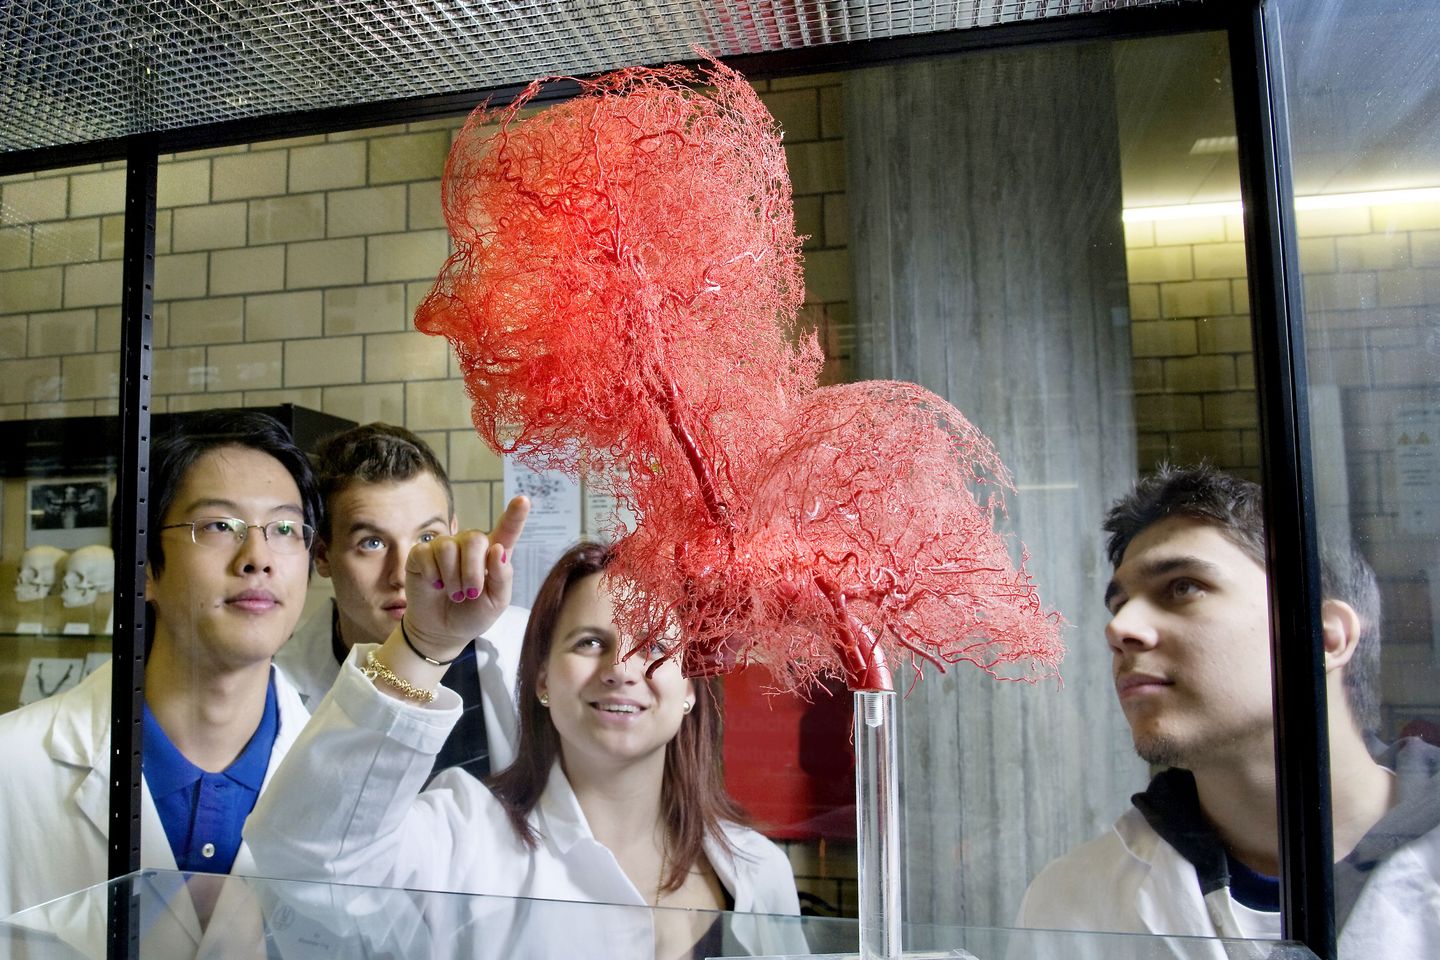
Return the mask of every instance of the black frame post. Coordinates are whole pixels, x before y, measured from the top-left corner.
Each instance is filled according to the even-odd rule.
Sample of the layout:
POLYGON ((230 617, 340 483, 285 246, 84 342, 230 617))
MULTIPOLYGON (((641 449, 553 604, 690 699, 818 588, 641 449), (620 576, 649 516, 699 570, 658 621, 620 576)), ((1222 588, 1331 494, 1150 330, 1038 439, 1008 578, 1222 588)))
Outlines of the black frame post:
POLYGON ((1336 937, 1333 898, 1333 858, 1327 706, 1320 612, 1321 601, 1302 300, 1296 245, 1286 102, 1277 23, 1272 0, 1252 0, 1239 9, 1230 33, 1252 322, 1257 365, 1272 642, 1273 686, 1284 937, 1302 942, 1322 960, 1336 960, 1336 937))
MULTIPOLYGON (((114 616, 108 877, 114 880, 140 868, 141 745, 144 663, 146 644, 145 565, 148 519, 153 290, 158 157, 156 137, 143 134, 128 142, 122 274, 122 313, 119 417, 120 441, 114 532, 116 570, 114 616)), ((138 946, 138 917, 130 883, 110 885, 109 957, 133 957, 138 946)))

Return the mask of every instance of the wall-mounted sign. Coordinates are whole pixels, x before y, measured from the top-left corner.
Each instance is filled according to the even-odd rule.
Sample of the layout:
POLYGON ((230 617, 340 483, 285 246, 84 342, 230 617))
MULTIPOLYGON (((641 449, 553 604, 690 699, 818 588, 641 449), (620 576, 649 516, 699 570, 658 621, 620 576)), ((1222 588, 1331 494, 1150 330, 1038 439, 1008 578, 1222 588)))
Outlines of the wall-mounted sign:
POLYGON ((1404 533, 1429 534, 1440 532, 1440 406, 1431 405, 1398 407, 1392 439, 1397 491, 1398 524, 1404 533))

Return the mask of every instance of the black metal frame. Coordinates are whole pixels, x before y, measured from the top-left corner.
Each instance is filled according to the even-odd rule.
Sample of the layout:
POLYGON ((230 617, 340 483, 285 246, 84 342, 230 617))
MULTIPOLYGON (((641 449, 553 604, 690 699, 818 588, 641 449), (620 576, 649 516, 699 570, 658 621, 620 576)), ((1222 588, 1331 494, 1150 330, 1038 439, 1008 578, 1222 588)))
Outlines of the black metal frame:
MULTIPOLYGON (((1278 66, 1278 38, 1269 11, 1276 0, 1203 0, 1175 7, 1150 7, 895 39, 852 43, 732 58, 727 62, 751 76, 769 76, 847 69, 895 60, 999 48, 1210 31, 1227 31, 1230 42, 1242 176, 1250 296, 1254 321, 1267 518, 1281 841, 1286 937, 1303 942, 1323 960, 1335 960, 1324 682, 1319 637, 1319 584, 1302 323, 1297 278, 1283 87, 1278 66)), ((153 271, 155 163, 165 153, 463 114, 482 100, 505 103, 522 88, 507 87, 204 125, 129 139, 0 154, 0 175, 128 157, 121 403, 124 445, 120 488, 124 510, 117 533, 117 564, 128 564, 133 578, 117 577, 117 594, 114 748, 130 760, 130 783, 114 782, 111 872, 117 877, 138 867, 139 727, 145 616, 143 599, 144 515, 149 428, 151 275, 153 271)), ((547 99, 562 99, 574 89, 561 84, 547 90, 547 99)), ((112 928, 112 948, 125 949, 112 928)))

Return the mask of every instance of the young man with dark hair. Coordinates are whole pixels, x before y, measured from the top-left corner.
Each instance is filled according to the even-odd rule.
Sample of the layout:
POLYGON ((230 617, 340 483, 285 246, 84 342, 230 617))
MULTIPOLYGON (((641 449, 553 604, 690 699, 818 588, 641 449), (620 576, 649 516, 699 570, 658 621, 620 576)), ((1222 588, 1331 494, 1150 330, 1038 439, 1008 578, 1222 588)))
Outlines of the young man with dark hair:
MULTIPOLYGON (((313 710, 334 682, 345 657, 356 643, 383 643, 407 609, 404 564, 412 546, 458 530, 449 478, 430 447, 410 431, 383 423, 371 423, 328 437, 317 452, 317 474, 324 510, 316 546, 316 569, 333 583, 335 599, 330 609, 307 620, 275 658, 313 710)), ((516 728, 513 693, 520 648, 529 611, 512 606, 449 667, 443 683, 461 695, 466 709, 436 760, 435 772, 457 765, 481 779, 513 760, 516 728)))
MULTIPOLYGON (((198 416, 178 432, 156 441, 151 456, 146 581, 150 634, 145 676, 142 763, 141 862, 144 867, 212 873, 253 873, 253 863, 240 830, 270 774, 309 717, 297 693, 270 660, 293 630, 305 599, 319 502, 308 461, 278 422, 261 414, 225 412, 198 416)), ((107 876, 107 837, 110 782, 111 670, 107 663, 70 691, 0 717, 0 752, 7 770, 0 785, 0 916, 101 881, 107 876)))
MULTIPOLYGON (((1269 618, 1263 519, 1259 487, 1207 467, 1180 469, 1163 466, 1111 509, 1105 523, 1114 573, 1105 596, 1116 691, 1140 757, 1164 768, 1108 833, 1048 865, 1028 889, 1018 920, 1020 926, 1194 936, 1279 937, 1279 830, 1277 822, 1269 618)), ((1324 550, 1321 611, 1326 679, 1340 956, 1347 959, 1440 957, 1440 751, 1418 741, 1402 741, 1377 760, 1371 756, 1366 737, 1376 725, 1379 601, 1373 573, 1358 555, 1324 550)))

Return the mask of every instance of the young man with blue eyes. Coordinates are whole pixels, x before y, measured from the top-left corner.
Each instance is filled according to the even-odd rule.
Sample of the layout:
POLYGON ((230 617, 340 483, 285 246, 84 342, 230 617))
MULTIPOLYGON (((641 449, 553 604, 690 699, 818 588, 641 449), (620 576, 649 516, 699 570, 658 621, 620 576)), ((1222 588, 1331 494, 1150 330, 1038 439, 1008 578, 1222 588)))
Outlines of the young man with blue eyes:
MULTIPOLYGON (((1281 928, 1269 620, 1263 517, 1258 486, 1205 467, 1180 469, 1164 466, 1111 508, 1105 523, 1114 573, 1104 598, 1112 617, 1106 629, 1117 694, 1140 757, 1163 768, 1108 834, 1055 860, 1030 884, 1018 926, 1213 937, 1278 938, 1281 928)), ((1402 741, 1373 759, 1366 738, 1378 728, 1379 596, 1373 573, 1358 553, 1322 551, 1322 623, 1327 692, 1339 955, 1343 959, 1440 957, 1440 751, 1418 741, 1402 741)))
MULTIPOLYGON (((334 604, 308 619, 276 658, 313 711, 334 682, 345 657, 356 643, 383 643, 407 610, 404 564, 412 546, 458 530, 449 478, 431 449, 410 430, 374 422, 337 434, 324 441, 316 454, 318 482, 325 509, 316 543, 316 568, 334 587, 334 604)), ((443 684, 461 694, 466 710, 436 760, 435 772, 457 765, 481 779, 513 760, 516 731, 513 690, 528 611, 512 606, 449 667, 443 684)))
MULTIPOLYGON (((177 433, 157 440, 151 456, 146 578, 150 636, 145 674, 142 765, 141 862, 143 867, 211 873, 253 873, 254 866, 240 833, 264 783, 309 717, 296 691, 270 663, 293 629, 304 603, 311 564, 310 550, 319 503, 308 461, 278 422, 264 415, 228 412, 198 416, 177 433)), ((70 691, 0 717, 0 751, 7 771, 0 783, 0 916, 106 879, 111 717, 111 671, 108 663, 70 691)))

